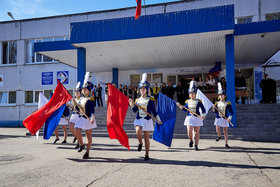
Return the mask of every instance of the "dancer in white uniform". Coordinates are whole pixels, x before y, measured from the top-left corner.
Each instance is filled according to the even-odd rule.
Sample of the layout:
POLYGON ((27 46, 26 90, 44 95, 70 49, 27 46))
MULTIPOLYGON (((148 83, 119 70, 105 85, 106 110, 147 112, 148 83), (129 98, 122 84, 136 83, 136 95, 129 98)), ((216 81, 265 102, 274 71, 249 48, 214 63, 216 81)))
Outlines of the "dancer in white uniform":
MULTIPOLYGON (((143 143, 142 142, 142 131, 144 131, 145 149, 146 154, 145 155, 144 160, 149 160, 149 152, 150 146, 149 133, 154 130, 153 122, 150 116, 136 106, 131 98, 130 97, 129 102, 133 112, 137 113, 136 120, 135 118, 134 124, 136 131, 137 137, 139 142, 138 151, 141 151, 143 143)), ((140 83, 139 82, 139 87, 141 95, 140 97, 136 99, 135 103, 139 105, 147 111, 148 113, 153 114, 154 118, 155 116, 159 122, 161 122, 160 118, 156 111, 155 106, 155 99, 147 94, 150 86, 150 82, 146 81, 147 75, 145 72, 142 76, 142 79, 140 83)))
POLYGON ((221 132, 220 127, 224 128, 223 129, 224 136, 225 140, 225 146, 226 148, 230 148, 228 144, 228 132, 229 122, 225 119, 223 117, 227 118, 230 122, 231 121, 233 113, 231 102, 225 100, 225 97, 226 93, 224 89, 223 90, 220 81, 218 84, 218 91, 219 101, 215 103, 215 108, 213 105, 213 110, 216 114, 216 119, 215 117, 214 125, 216 126, 216 130, 217 136, 216 141, 220 141, 219 140, 221 137, 221 132))
POLYGON ((200 127, 203 126, 203 121, 205 118, 205 113, 206 111, 204 106, 201 101, 202 100, 196 99, 196 95, 197 89, 195 86, 193 81, 191 81, 190 84, 189 91, 189 95, 190 99, 186 100, 185 103, 185 107, 192 111, 193 112, 201 116, 203 118, 202 119, 191 113, 185 109, 184 108, 178 101, 177 103, 178 107, 182 110, 187 112, 187 115, 185 119, 184 125, 187 126, 187 133, 190 140, 189 147, 193 147, 193 131, 194 129, 195 137, 195 150, 198 151, 198 144, 200 136, 200 127), (200 109, 203 112, 201 113, 200 114, 200 109))
POLYGON ((94 102, 94 98, 90 96, 91 90, 93 89, 93 85, 89 80, 90 75, 88 71, 86 74, 84 83, 82 88, 82 92, 83 96, 79 99, 78 103, 80 112, 80 117, 75 124, 75 133, 78 139, 79 145, 80 143, 80 148, 77 152, 82 152, 85 147, 82 137, 81 132, 82 129, 86 131, 87 141, 87 148, 86 152, 83 156, 84 160, 89 158, 89 153, 92 143, 92 129, 97 127, 95 119, 95 115, 94 106, 95 108, 94 102))

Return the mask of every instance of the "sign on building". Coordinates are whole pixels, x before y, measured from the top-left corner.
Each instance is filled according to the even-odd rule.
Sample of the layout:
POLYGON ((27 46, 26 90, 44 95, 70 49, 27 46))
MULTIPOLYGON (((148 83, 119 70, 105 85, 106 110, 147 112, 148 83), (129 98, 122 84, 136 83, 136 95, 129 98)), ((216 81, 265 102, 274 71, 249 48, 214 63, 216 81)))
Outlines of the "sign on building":
POLYGON ((63 84, 68 84, 69 83, 68 79, 69 81, 69 72, 67 71, 58 71, 57 74, 57 79, 63 84))
POLYGON ((42 72, 42 85, 52 85, 53 83, 53 72, 42 72))

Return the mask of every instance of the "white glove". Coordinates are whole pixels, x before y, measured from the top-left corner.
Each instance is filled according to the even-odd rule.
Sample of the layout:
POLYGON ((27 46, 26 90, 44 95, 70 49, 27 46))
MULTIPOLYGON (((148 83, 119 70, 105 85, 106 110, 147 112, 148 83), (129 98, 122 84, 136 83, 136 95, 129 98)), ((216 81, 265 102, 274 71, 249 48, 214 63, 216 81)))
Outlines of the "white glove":
POLYGON ((228 119, 230 122, 232 120, 232 116, 229 116, 228 119))
POLYGON ((131 106, 132 109, 135 105, 134 102, 130 97, 129 101, 129 105, 131 106))
POLYGON ((156 118, 159 122, 162 122, 159 115, 157 115, 156 118))

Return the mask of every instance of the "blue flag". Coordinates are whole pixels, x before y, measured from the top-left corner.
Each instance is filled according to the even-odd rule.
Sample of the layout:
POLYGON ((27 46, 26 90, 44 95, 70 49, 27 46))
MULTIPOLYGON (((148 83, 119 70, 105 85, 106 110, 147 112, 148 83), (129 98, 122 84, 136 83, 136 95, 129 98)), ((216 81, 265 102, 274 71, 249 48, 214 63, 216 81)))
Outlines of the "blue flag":
POLYGON ((159 91, 158 104, 157 110, 162 122, 162 125, 156 123, 155 129, 153 135, 153 139, 169 147, 171 146, 173 135, 176 119, 176 102, 163 94, 160 92, 159 91))
POLYGON ((44 128, 44 134, 43 138, 47 140, 51 137, 57 126, 61 118, 66 106, 66 104, 63 105, 58 109, 46 120, 44 128))

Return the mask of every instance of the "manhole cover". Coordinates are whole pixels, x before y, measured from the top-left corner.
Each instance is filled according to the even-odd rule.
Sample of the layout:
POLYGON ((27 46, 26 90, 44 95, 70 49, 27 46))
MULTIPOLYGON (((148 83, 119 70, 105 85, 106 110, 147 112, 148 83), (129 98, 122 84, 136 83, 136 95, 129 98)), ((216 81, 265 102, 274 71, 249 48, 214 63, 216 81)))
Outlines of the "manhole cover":
POLYGON ((18 160, 24 157, 17 155, 0 155, 0 161, 11 161, 18 160))

